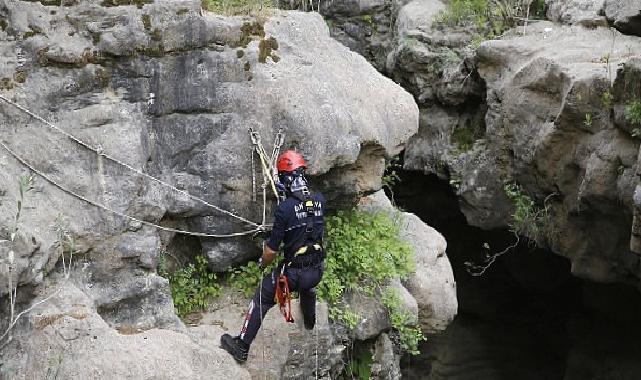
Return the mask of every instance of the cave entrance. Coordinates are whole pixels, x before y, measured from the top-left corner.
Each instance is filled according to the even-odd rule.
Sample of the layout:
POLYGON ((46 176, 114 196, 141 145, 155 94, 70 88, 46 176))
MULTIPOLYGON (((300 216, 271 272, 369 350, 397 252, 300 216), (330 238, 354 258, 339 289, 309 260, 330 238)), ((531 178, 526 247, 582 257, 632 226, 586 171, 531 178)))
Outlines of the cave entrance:
POLYGON ((641 379, 641 344, 641 295, 633 288, 623 285, 597 284, 571 276, 569 261, 524 239, 515 249, 499 258, 482 277, 473 277, 466 270, 465 261, 481 262, 486 253, 498 252, 515 242, 514 235, 507 229, 484 230, 468 225, 460 209, 457 197, 447 181, 436 176, 400 170, 400 181, 393 188, 395 202, 401 209, 414 213, 445 236, 448 244, 447 253, 452 265, 457 283, 459 314, 444 332, 430 336, 421 346, 421 355, 402 359, 403 378, 440 380, 479 379, 550 379, 641 379))

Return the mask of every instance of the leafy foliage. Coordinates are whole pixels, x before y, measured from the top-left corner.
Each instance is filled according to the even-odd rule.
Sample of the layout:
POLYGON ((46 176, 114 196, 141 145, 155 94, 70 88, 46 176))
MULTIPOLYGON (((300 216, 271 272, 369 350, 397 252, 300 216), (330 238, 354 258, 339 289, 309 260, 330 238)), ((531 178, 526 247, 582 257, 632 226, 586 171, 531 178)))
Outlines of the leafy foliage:
POLYGON ((349 379, 367 380, 371 378, 371 368, 373 361, 372 354, 368 349, 363 349, 358 352, 347 364, 346 369, 346 373, 349 379))
POLYGON ((401 179, 397 172, 397 171, 402 169, 399 156, 395 156, 390 159, 386 161, 386 165, 384 173, 382 177, 382 187, 387 190, 387 192, 390 196, 392 203, 395 204, 394 194, 393 187, 401 181, 401 179))
MULTIPOLYGON (((464 26, 477 28, 482 39, 491 39, 501 35, 507 30, 517 25, 519 19, 527 17, 530 2, 523 0, 451 0, 446 9, 439 15, 439 21, 450 26, 464 26)), ((545 11, 545 3, 541 4, 540 0, 536 0, 535 11, 532 16, 539 17, 545 11)), ((478 44, 478 39, 476 39, 473 44, 478 44)))
POLYGON ((426 340, 420 328, 414 324, 413 317, 408 311, 403 309, 400 297, 394 288, 389 288, 383 293, 382 300, 383 305, 387 308, 392 326, 398 333, 400 338, 401 348, 405 351, 413 355, 419 354, 418 345, 420 342, 426 340))
MULTIPOLYGON (((323 279, 317 288, 319 297, 330 304, 330 316, 335 320, 340 320, 352 327, 356 325, 357 317, 354 313, 342 307, 342 298, 345 291, 358 289, 372 294, 389 280, 396 277, 405 278, 416 269, 412 249, 399 238, 399 222, 385 213, 370 213, 351 210, 353 211, 340 211, 335 215, 326 218, 326 267, 323 279)), ((387 305, 391 319, 396 321, 394 328, 400 332, 403 347, 416 352, 416 346, 412 342, 413 338, 409 332, 412 327, 406 325, 407 320, 402 312, 399 298, 397 303, 391 302, 387 305)))
POLYGON ((228 271, 227 283, 233 288, 239 290, 247 297, 251 297, 254 293, 261 280, 266 274, 271 272, 276 265, 276 261, 267 267, 263 269, 259 267, 258 263, 254 261, 250 261, 244 266, 232 268, 228 271))
POLYGON ((513 202, 515 210, 512 216, 512 221, 510 225, 511 229, 516 233, 536 239, 540 234, 541 228, 545 226, 547 219, 547 208, 539 209, 529 195, 524 194, 520 186, 514 183, 505 185, 504 190, 509 199, 513 202))
POLYGON ((344 291, 358 288, 372 291, 378 285, 394 277, 404 278, 414 270, 413 252, 407 244, 399 239, 398 235, 400 228, 397 222, 384 213, 370 213, 352 210, 347 212, 341 210, 335 215, 326 218, 326 249, 327 253, 325 273, 321 282, 318 287, 320 297, 332 304, 338 303, 344 291))
POLYGON ((603 104, 605 108, 609 109, 612 108, 613 102, 614 102, 614 98, 610 90, 607 90, 603 92, 601 98, 603 104))
POLYGON ((386 162, 385 172, 382 178, 382 185, 390 189, 395 185, 401 181, 401 179, 396 171, 402 169, 402 165, 400 164, 400 160, 397 155, 386 162))
POLYGON ((216 274, 210 271, 205 256, 200 255, 195 257, 195 264, 191 263, 185 267, 177 271, 170 276, 170 283, 172 295, 177 314, 181 317, 185 316, 196 311, 202 310, 208 306, 210 298, 219 296, 221 292, 220 284, 218 283, 216 274))
POLYGON ((252 14, 265 9, 273 8, 275 6, 271 0, 260 1, 262 0, 202 0, 202 8, 216 13, 228 15, 239 15, 252 14))
POLYGON ((628 105, 626 109, 626 116, 627 118, 632 124, 641 125, 641 101, 639 100, 632 100, 628 105))
POLYGON ((473 145, 476 140, 473 129, 462 126, 458 126, 453 129, 452 135, 452 140, 457 143, 457 148, 462 152, 466 152, 472 149, 473 145))

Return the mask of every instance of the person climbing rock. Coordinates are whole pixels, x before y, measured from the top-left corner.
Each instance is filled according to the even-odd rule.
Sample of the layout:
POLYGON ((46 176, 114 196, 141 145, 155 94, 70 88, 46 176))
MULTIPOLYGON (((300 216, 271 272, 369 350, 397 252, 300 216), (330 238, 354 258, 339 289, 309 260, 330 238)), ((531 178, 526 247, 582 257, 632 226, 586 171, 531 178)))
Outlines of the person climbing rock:
POLYGON ((316 287, 322 278, 325 256, 322 241, 324 230, 324 215, 325 199, 321 193, 310 193, 305 175, 306 163, 301 154, 289 149, 279 156, 277 163, 278 177, 285 193, 285 200, 278 205, 275 211, 273 227, 269 241, 264 245, 261 260, 261 267, 266 267, 272 263, 282 245, 284 260, 272 270, 271 274, 262 279, 249 306, 240 334, 235 337, 225 333, 221 338, 221 346, 239 362, 246 362, 250 346, 256 335, 266 314, 276 303, 275 299, 279 275, 285 274, 290 291, 298 291, 305 328, 312 331, 315 324, 316 287))

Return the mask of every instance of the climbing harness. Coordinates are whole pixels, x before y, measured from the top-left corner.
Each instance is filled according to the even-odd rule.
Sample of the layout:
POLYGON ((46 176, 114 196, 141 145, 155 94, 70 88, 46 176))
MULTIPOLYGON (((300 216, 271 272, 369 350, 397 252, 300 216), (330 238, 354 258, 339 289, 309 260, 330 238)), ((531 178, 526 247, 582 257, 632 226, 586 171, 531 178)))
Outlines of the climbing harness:
POLYGON ((276 283, 275 296, 275 300, 279 305, 280 310, 284 317, 286 322, 293 323, 294 321, 292 316, 291 301, 291 295, 290 291, 287 277, 285 274, 285 265, 283 265, 280 273, 277 279, 276 283))

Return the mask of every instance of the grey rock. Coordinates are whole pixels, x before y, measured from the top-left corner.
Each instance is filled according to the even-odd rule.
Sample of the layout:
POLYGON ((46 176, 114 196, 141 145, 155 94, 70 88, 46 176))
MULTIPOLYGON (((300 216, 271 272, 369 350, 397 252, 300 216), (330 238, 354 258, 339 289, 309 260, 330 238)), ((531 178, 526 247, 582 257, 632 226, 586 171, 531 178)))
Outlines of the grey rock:
POLYGON ((572 25, 576 24, 590 27, 607 26, 607 21, 604 15, 605 0, 546 0, 547 14, 548 19, 557 22, 572 25))
MULTIPOLYGON (((317 11, 323 16, 327 23, 332 37, 353 51, 365 57, 375 67, 380 70, 384 70, 387 55, 393 48, 394 23, 398 9, 402 5, 402 1, 394 1, 368 0, 366 1, 351 1, 319 2, 317 11)), ((293 9, 305 9, 309 8, 306 1, 294 0, 286 3, 293 9)))
POLYGON ((458 308, 456 293, 456 286, 451 265, 446 254, 447 243, 442 235, 419 219, 416 215, 405 212, 397 212, 382 190, 360 200, 359 208, 370 212, 381 211, 396 214, 401 225, 400 237, 412 247, 416 264, 416 271, 403 281, 403 285, 415 300, 418 307, 418 323, 424 332, 431 333, 444 330, 457 314, 458 308))
POLYGON ((399 280, 395 279, 390 281, 388 285, 381 289, 375 289, 371 295, 361 290, 353 290, 346 293, 344 297, 346 308, 356 314, 357 318, 356 326, 350 331, 350 335, 356 340, 368 340, 376 337, 385 331, 391 329, 391 322, 389 318, 389 314, 380 300, 383 295, 388 291, 392 291, 399 296, 401 303, 401 309, 406 311, 412 317, 408 322, 413 324, 417 323, 418 313, 418 309, 417 302, 399 280))
POLYGON ((445 4, 437 0, 413 0, 402 6, 398 12, 398 15, 396 19, 396 37, 401 38, 411 32, 417 30, 429 32, 439 13, 445 10, 445 4))
MULTIPOLYGON (((286 147, 295 146, 305 153, 313 176, 323 176, 319 187, 332 186, 332 197, 355 201, 359 194, 379 188, 383 157, 397 154, 417 126, 417 109, 410 95, 371 68, 365 60, 330 39, 323 20, 311 14, 284 13, 267 22, 263 32, 275 37, 280 46, 264 64, 259 61, 260 35, 244 35, 241 29, 252 22, 200 13, 199 2, 181 2, 182 12, 171 3, 159 1, 140 10, 133 6, 103 7, 93 2, 82 2, 53 15, 40 3, 18 2, 3 3, 9 27, 2 34, 18 34, 29 25, 23 15, 57 22, 39 22, 37 27, 46 38, 8 43, 6 63, 2 68, 11 79, 16 72, 24 74, 5 95, 30 108, 105 152, 212 203, 258 221, 262 205, 252 202, 247 124, 256 126, 267 141, 277 128, 284 128, 287 138, 286 147), (389 95, 395 106, 369 96, 374 87, 389 95), (91 51, 81 57, 74 48, 91 43, 91 51), (339 101, 338 93, 349 88, 350 102, 339 101), (57 50, 60 56, 76 57, 62 61, 46 55, 57 50), (63 41, 62 35, 72 40, 54 48, 48 41, 63 41), (219 51, 204 48, 219 44, 227 47, 219 51), (154 29, 162 30, 162 41, 155 38, 154 29), (110 37, 121 52, 108 47, 110 37), (348 181, 342 179, 345 172, 354 176, 348 181), (91 35, 101 35, 94 46, 91 35), (361 100, 353 98, 361 87, 361 100), (238 59, 238 48, 246 53, 238 59), (298 85, 305 79, 310 86, 298 85), (149 20, 143 17, 157 11, 149 20), (128 36, 130 44, 120 41, 128 36), (151 38, 137 38, 142 33, 151 38), (358 105, 348 110, 346 104, 358 105), (342 72, 348 66, 354 70, 342 72)), ((136 176, 82 148, 5 104, 1 118, 9 125, 26 122, 23 135, 4 130, 9 145, 27 148, 20 152, 29 161, 68 188, 115 209, 149 221, 183 218, 185 227, 217 233, 233 232, 247 228, 241 223, 235 223, 198 202, 136 176)), ((39 226, 51 225, 57 213, 65 213, 77 242, 85 252, 131 228, 128 222, 60 193, 53 201, 45 198, 52 189, 39 178, 40 192, 25 202, 40 213, 25 213, 25 230, 39 230, 37 259, 45 264, 54 252, 55 233, 39 226)), ((257 247, 241 245, 234 249, 225 247, 227 263, 212 253, 212 266, 219 270, 257 254, 257 247)), ((7 184, 6 200, 15 198, 14 180, 23 170, 10 156, 3 156, 3 163, 12 168, 3 172, 3 183, 7 184)), ((138 248, 148 251, 135 264, 150 269, 156 263, 146 246, 138 248)), ((3 205, 8 216, 15 205, 6 201, 3 205)), ((217 251, 203 243, 204 253, 217 251)), ((36 279, 38 270, 29 275, 36 279)))
POLYGON ((126 331, 117 332, 109 327, 92 306, 92 299, 71 283, 66 283, 50 301, 40 306, 28 316, 29 334, 15 336, 13 345, 18 340, 22 349, 17 351, 7 349, 2 373, 8 377, 16 380, 55 377, 69 379, 116 379, 120 378, 141 379, 155 378, 160 379, 188 379, 227 376, 236 379, 251 379, 249 372, 236 364, 231 356, 215 345, 196 340, 188 334, 169 330, 153 329, 137 334, 126 331))
MULTIPOLYGON (((276 305, 267 313, 260 330, 250 349, 248 360, 244 367, 251 373, 253 379, 263 378, 294 379, 309 378, 330 379, 336 378, 343 370, 343 352, 346 347, 342 343, 347 337, 334 325, 329 323, 327 305, 319 301, 316 306, 316 325, 314 330, 306 330, 303 326, 303 321, 298 300, 292 300, 293 323, 287 323, 276 305)), ((242 327, 248 302, 236 292, 227 289, 219 299, 203 317, 198 327, 190 328, 190 332, 201 336, 201 342, 218 342, 223 333, 237 335, 242 327)))
MULTIPOLYGON (((224 17, 201 11, 201 2, 158 0, 140 7, 133 5, 104 6, 101 0, 71 2, 57 8, 37 2, 0 0, 0 86, 2 95, 22 105, 108 155, 206 201, 257 223, 262 219, 262 201, 253 201, 248 126, 252 126, 262 135, 267 151, 278 128, 286 135, 284 148, 297 148, 305 154, 316 190, 325 191, 331 205, 354 205, 361 195, 379 189, 385 158, 398 154, 418 127, 418 109, 411 95, 373 69, 366 61, 332 39, 320 15, 277 11, 263 22, 247 17, 224 17), (374 90, 384 96, 371 97, 374 90)), ((20 222, 13 279, 19 284, 20 309, 28 307, 36 290, 62 269, 59 238, 52 227, 60 214, 75 246, 72 277, 112 337, 116 331, 138 333, 131 340, 114 343, 116 347, 153 335, 158 327, 180 334, 184 327, 174 312, 167 280, 155 274, 159 253, 179 245, 175 236, 95 207, 37 176, 34 190, 27 193, 20 222)), ((0 108, 1 139, 29 163, 69 191, 143 221, 189 230, 221 234, 252 229, 247 223, 237 221, 183 194, 136 174, 87 149, 3 102, 0 108)), ((220 270, 259 255, 259 244, 246 241, 215 242, 194 237, 185 240, 179 256, 208 255, 212 269, 220 270)), ((17 178, 29 171, 5 151, 0 156, 0 238, 6 240, 16 211, 17 178)), ((0 294, 6 294, 9 273, 5 255, 0 263, 0 294)), ((72 353, 83 336, 64 332, 71 345, 65 349, 72 353)), ((193 349, 183 338, 173 337, 181 354, 193 349)), ((14 348, 16 355, 29 355, 36 345, 14 348)), ((32 327, 20 325, 16 332, 28 336, 32 327)), ((64 372, 71 378, 91 375, 64 372)), ((270 197, 266 215, 273 213, 270 197)), ((202 377, 186 370, 186 377, 202 377)))
POLYGON ((400 360, 400 356, 396 351, 393 343, 388 334, 384 333, 377 338, 374 347, 373 361, 371 368, 371 379, 386 380, 401 379, 400 360))
POLYGON ((477 52, 476 67, 487 88, 484 101, 487 105, 482 135, 476 135, 474 123, 463 129, 474 143, 461 150, 461 136, 451 124, 462 125, 460 113, 447 108, 439 110, 429 109, 422 118, 419 134, 408 144, 405 167, 449 178, 461 200, 461 208, 470 224, 487 229, 511 225, 512 205, 502 189, 506 183, 518 182, 540 208, 547 207, 547 214, 542 231, 532 239, 573 261, 572 272, 578 276, 598 281, 637 281, 641 274, 638 270, 638 258, 629 250, 633 216, 633 194, 638 180, 633 176, 637 168, 638 143, 630 134, 633 127, 623 119, 627 102, 639 96, 636 89, 637 63, 632 57, 641 53, 639 40, 605 28, 587 29, 581 26, 562 26, 546 22, 529 25, 526 37, 514 29, 501 40, 483 42, 477 52))
POLYGON ((622 33, 632 35, 641 36, 641 5, 638 1, 632 0, 605 0, 605 14, 608 20, 613 23, 614 27, 622 33))

